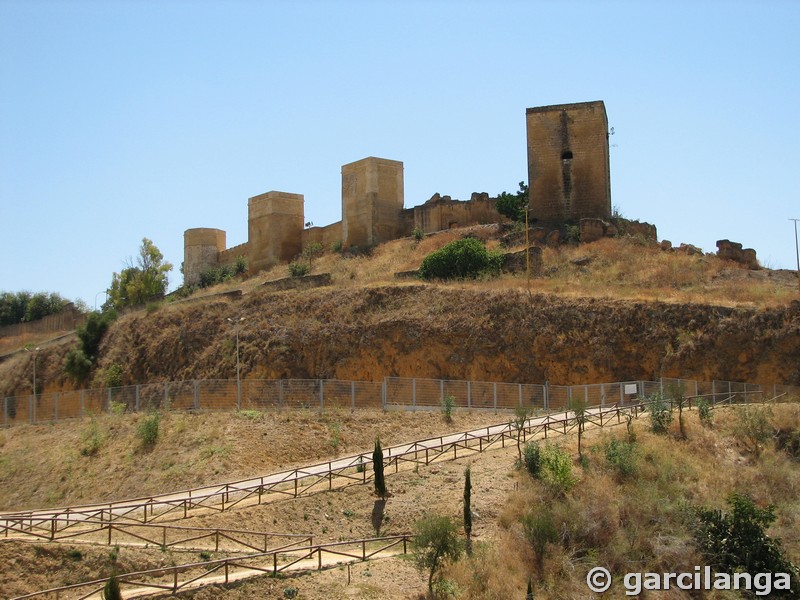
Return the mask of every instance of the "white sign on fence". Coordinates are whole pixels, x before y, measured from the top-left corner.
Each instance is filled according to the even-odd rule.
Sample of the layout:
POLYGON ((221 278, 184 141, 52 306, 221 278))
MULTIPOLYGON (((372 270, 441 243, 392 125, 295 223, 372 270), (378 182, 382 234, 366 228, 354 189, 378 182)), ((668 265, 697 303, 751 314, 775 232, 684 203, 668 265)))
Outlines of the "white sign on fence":
POLYGON ((638 393, 638 388, 637 384, 633 383, 635 384, 625 384, 624 389, 624 393, 627 395, 634 395, 638 393))

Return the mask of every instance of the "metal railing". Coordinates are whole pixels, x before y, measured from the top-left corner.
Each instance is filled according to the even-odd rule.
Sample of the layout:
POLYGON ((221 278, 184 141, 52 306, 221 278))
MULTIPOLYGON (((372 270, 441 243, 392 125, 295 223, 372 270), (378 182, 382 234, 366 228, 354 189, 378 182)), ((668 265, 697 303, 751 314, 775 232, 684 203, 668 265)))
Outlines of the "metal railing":
POLYGON ((415 378, 386 377, 383 381, 376 382, 317 379, 243 380, 240 400, 236 380, 196 380, 48 393, 4 398, 2 402, 2 425, 49 423, 109 412, 141 412, 153 410, 201 411, 307 409, 319 410, 375 408, 429 409, 439 407, 444 398, 451 396, 454 408, 469 409, 512 410, 518 407, 546 410, 564 410, 578 402, 587 406, 603 406, 628 403, 675 386, 692 395, 709 394, 713 397, 734 395, 742 402, 759 393, 775 397, 781 393, 800 394, 800 387, 772 384, 766 385, 721 381, 704 382, 682 379, 662 379, 658 381, 636 381, 566 386, 415 378))

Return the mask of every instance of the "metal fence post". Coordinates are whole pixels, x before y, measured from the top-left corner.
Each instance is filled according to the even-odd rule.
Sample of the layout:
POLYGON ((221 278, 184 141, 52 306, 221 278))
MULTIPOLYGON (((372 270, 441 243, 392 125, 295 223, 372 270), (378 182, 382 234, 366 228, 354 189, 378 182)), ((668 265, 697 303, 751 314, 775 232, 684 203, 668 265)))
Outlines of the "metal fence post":
POLYGON ((193 393, 194 408, 197 412, 200 410, 199 387, 199 382, 196 380, 194 380, 193 385, 193 393))
POLYGON ((440 380, 440 401, 441 403, 444 399, 444 380, 440 380))
POLYGON ((495 411, 497 408, 497 383, 493 381, 493 404, 495 411))
POLYGON ((323 411, 324 409, 324 380, 320 379, 319 382, 319 390, 320 410, 323 411))
POLYGON ((82 389, 81 388, 79 396, 80 400, 80 417, 83 418, 84 416, 85 411, 84 398, 84 390, 82 389))
POLYGON ((283 379, 279 379, 278 381, 279 387, 279 407, 282 408, 284 407, 284 396, 283 383, 283 379))
POLYGON ((467 381, 467 407, 471 409, 471 381, 467 381))
POLYGON ((416 378, 412 378, 412 406, 416 408, 416 378))
POLYGON ((29 420, 31 424, 35 424, 34 406, 35 404, 34 400, 34 396, 32 395, 29 399, 29 420))
POLYGON ((138 383, 135 387, 135 412, 139 412, 140 410, 140 386, 138 383))
POLYGON ((382 384, 381 397, 382 395, 382 406, 383 410, 385 410, 387 406, 387 379, 385 376, 382 382, 382 384))
POLYGON ((58 421, 58 406, 59 394, 57 391, 54 396, 54 421, 58 421))
POLYGON ((355 381, 351 381, 351 409, 355 411, 355 381))
POLYGON ((544 385, 543 394, 543 406, 544 410, 549 410, 549 385, 547 381, 546 381, 544 385))
POLYGON ((519 407, 523 407, 522 388, 522 383, 518 384, 518 399, 519 407))
POLYGON ((168 384, 166 381, 164 384, 164 393, 163 406, 164 410, 167 410, 169 405, 168 384))

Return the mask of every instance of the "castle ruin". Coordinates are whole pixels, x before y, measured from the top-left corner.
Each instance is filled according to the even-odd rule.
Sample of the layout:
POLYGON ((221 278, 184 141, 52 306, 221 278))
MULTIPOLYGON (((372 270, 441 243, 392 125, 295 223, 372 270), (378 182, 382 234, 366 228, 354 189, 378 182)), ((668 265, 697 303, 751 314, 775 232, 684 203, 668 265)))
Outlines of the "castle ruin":
MULTIPOLYGON (((239 255, 246 257, 251 274, 294 259, 310 243, 321 243, 325 248, 340 243, 344 249, 368 247, 412 234, 416 228, 426 234, 454 227, 507 221, 496 209, 495 200, 484 193, 474 193, 469 201, 460 201, 436 194, 422 205, 404 209, 404 174, 402 161, 369 157, 342 166, 342 220, 324 227, 304 227, 304 198, 302 194, 271 191, 248 199, 248 242, 227 249, 225 231, 211 228, 187 229, 184 235, 184 277, 186 285, 196 285, 204 271, 233 263, 239 255)), ((528 108, 526 114, 530 216, 541 223, 554 225, 583 218, 608 219, 611 215, 609 160, 607 119, 603 101, 528 108)))

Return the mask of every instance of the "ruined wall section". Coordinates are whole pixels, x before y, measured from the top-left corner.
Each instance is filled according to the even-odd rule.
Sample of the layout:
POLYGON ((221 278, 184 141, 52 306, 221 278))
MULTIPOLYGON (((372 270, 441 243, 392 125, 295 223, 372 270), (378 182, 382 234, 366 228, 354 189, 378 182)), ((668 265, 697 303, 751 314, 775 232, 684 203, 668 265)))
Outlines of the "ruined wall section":
POLYGON ((279 263, 291 260, 302 251, 301 240, 304 224, 304 195, 273 191, 248 199, 248 247, 249 271, 253 273, 269 268, 279 263))
POLYGON ((403 231, 401 215, 404 201, 403 162, 370 157, 342 166, 342 240, 345 248, 354 247, 368 247, 400 237, 403 231))
POLYGON ((302 237, 301 242, 303 248, 312 243, 320 243, 326 251, 330 250, 333 245, 342 241, 342 222, 340 221, 323 227, 313 227, 306 229, 302 232, 302 237))
POLYGON ((225 250, 226 242, 226 232, 220 229, 208 228, 195 228, 184 231, 184 279, 185 285, 193 286, 199 283, 201 273, 208 270, 219 266, 220 253, 225 250))
POLYGON ((608 140, 608 125, 604 102, 591 102, 528 108, 526 112, 529 184, 532 210, 530 215, 545 224, 588 218, 610 219, 611 214, 610 175, 608 140))
MULTIPOLYGON (((426 234, 451 228, 480 224, 508 222, 508 219, 499 213, 496 208, 496 198, 490 198, 488 193, 472 193, 471 199, 467 201, 454 200, 447 196, 441 196, 437 193, 422 205, 404 210, 404 223, 408 223, 408 214, 413 216, 413 225, 411 229, 418 228, 426 234)), ((404 232, 406 236, 412 232, 404 232)))

